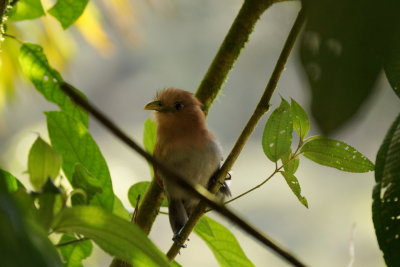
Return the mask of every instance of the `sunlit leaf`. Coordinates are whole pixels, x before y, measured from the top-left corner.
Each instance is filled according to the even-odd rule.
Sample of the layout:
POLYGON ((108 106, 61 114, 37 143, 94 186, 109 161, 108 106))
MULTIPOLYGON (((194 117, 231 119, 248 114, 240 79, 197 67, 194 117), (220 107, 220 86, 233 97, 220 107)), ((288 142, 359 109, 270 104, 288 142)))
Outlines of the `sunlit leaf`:
MULTIPOLYGON (((77 242, 62 246, 58 248, 62 255, 64 260, 64 267, 83 267, 82 260, 83 260, 90 256, 92 252, 93 246, 90 240, 83 241, 77 242)), ((63 234, 58 244, 64 244, 71 241, 78 240, 74 237, 66 234, 63 234)))
POLYGON ((46 112, 47 122, 47 126, 51 143, 63 157, 63 163, 62 165, 64 173, 71 183, 73 182, 73 174, 76 164, 80 164, 85 167, 92 177, 98 180, 102 188, 102 192, 98 194, 98 198, 101 199, 102 206, 108 210, 112 210, 114 198, 111 179, 107 164, 100 150, 85 126, 82 122, 62 112, 46 112))
POLYGON ((37 89, 47 100, 56 104, 64 111, 82 122, 87 126, 88 124, 88 117, 87 113, 73 103, 60 89, 60 83, 63 81, 61 75, 55 70, 51 68, 41 46, 33 44, 24 43, 20 49, 19 61, 24 74, 30 79, 37 89))
MULTIPOLYGON (((146 181, 142 181, 144 182, 139 182, 131 186, 128 192, 128 197, 129 201, 132 206, 132 207, 136 207, 137 203, 137 200, 139 195, 141 196, 140 199, 143 199, 145 193, 150 185, 150 182, 146 181)), ((168 205, 167 199, 165 197, 161 205, 163 207, 167 207, 168 205)))
POLYGON ((288 151, 288 152, 284 154, 281 158, 282 162, 285 172, 292 174, 293 174, 297 171, 299 164, 299 160, 298 156, 292 158, 293 156, 291 150, 288 151))
POLYGON ((92 206, 76 206, 76 207, 64 209, 56 219, 53 224, 53 229, 57 232, 74 233, 79 234, 91 239, 105 251, 110 254, 130 263, 134 266, 169 266, 168 260, 163 254, 137 226, 114 215, 100 208, 92 206))
POLYGON ((336 168, 343 171, 352 172, 366 172, 374 170, 374 164, 368 159, 354 148, 351 146, 341 141, 327 138, 323 137, 317 137, 308 142, 301 148, 301 152, 304 156, 317 163, 322 165, 336 168))
POLYGON ((29 152, 28 161, 28 171, 30 179, 31 184, 36 190, 40 190, 49 178, 54 180, 57 177, 61 167, 61 158, 60 154, 56 151, 40 137, 38 137, 32 146, 29 152))
POLYGON ((291 109, 293 121, 293 127, 294 129, 298 134, 301 140, 305 138, 307 135, 309 131, 310 127, 310 123, 307 114, 303 108, 293 99, 291 99, 291 109))
POLYGON ((34 19, 42 16, 45 14, 40 0, 18 0, 16 4, 9 14, 9 19, 14 21, 25 20, 34 19))
MULTIPOLYGON (((104 56, 109 56, 114 50, 114 46, 111 39, 107 33, 101 19, 101 12, 96 6, 93 2, 89 2, 84 12, 75 23, 74 25, 77 29, 87 41, 90 44, 96 49, 104 56)), ((119 10, 121 11, 119 15, 125 11, 119 10)), ((111 5, 115 4, 115 1, 111 5)), ((115 16, 114 18, 118 20, 115 16)))
POLYGON ((56 4, 50 9, 49 8, 48 13, 55 17, 61 24, 64 29, 68 28, 70 26, 80 17, 84 10, 88 2, 88 0, 58 0, 56 4))
POLYGON ((222 225, 217 222, 206 216, 203 216, 196 225, 194 229, 195 233, 201 237, 205 241, 207 245, 211 250, 216 258, 220 266, 255 266, 247 257, 240 246, 234 235, 226 228, 222 225))
POLYGON ((0 186, 5 186, 4 191, 11 193, 16 191, 20 188, 24 189, 25 188, 21 182, 14 176, 10 173, 4 170, 0 169, 0 180, 3 180, 4 182, 5 183, 0 183, 0 186))
POLYGON ((301 188, 297 178, 294 174, 287 172, 281 172, 282 175, 285 179, 288 185, 300 202, 302 204, 306 207, 308 208, 308 204, 307 199, 303 196, 301 194, 301 188))
POLYGON ((291 112, 290 105, 286 100, 282 99, 280 106, 274 110, 268 119, 264 129, 262 140, 262 144, 265 155, 273 162, 277 162, 281 157, 284 154, 290 149, 292 138, 293 125, 291 112))
POLYGON ((376 184, 373 193, 373 204, 372 208, 374 225, 380 249, 383 251, 384 256, 387 266, 400 266, 400 217, 399 213, 400 195, 400 114, 390 128, 381 146, 377 155, 375 176, 376 184))

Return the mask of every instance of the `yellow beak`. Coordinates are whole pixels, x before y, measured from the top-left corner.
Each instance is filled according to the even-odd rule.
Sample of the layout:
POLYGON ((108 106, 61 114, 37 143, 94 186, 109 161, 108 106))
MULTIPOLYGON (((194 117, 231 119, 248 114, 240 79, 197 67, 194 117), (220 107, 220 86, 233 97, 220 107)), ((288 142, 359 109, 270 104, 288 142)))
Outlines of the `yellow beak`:
POLYGON ((149 110, 162 111, 164 108, 160 101, 155 101, 148 103, 144 108, 145 110, 149 110))

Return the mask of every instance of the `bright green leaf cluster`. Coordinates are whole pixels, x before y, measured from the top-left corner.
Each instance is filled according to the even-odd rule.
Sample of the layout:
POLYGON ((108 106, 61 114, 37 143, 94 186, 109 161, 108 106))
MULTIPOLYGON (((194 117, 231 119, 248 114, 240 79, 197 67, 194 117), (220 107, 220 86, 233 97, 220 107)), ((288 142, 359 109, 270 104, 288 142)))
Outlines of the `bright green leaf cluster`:
POLYGON ((273 111, 266 123, 263 134, 262 141, 262 145, 265 155, 272 161, 276 163, 280 160, 282 164, 280 167, 276 166, 276 171, 282 174, 292 191, 303 205, 309 207, 305 197, 301 195, 301 187, 295 174, 300 164, 299 156, 303 155, 308 158, 321 165, 333 167, 343 171, 352 172, 367 172, 374 169, 373 163, 351 146, 341 141, 318 136, 306 138, 310 129, 310 123, 306 112, 293 98, 290 105, 285 99, 282 99, 280 106, 273 111), (291 148, 293 130, 299 135, 299 144, 293 153, 291 148))
POLYGON ((13 9, 10 11, 9 16, 10 20, 18 21, 22 20, 26 20, 35 19, 40 17, 44 15, 45 13, 40 0, 19 0, 13 9))
MULTIPOLYGON (((92 252, 93 246, 90 240, 87 240, 79 242, 71 243, 67 245, 59 247, 59 249, 64 260, 65 267, 83 267, 82 260, 83 260, 90 256, 92 252)), ((77 240, 77 238, 67 234, 63 234, 58 244, 65 244, 69 242, 77 240)))

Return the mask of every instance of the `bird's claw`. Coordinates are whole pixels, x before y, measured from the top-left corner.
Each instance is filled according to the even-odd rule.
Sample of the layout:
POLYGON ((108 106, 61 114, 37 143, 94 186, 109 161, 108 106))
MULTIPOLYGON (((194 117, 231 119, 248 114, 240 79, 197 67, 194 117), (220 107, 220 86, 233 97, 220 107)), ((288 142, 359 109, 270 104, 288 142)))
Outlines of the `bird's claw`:
MULTIPOLYGON (((176 245, 182 248, 187 248, 187 245, 181 242, 180 241, 181 238, 179 237, 181 237, 179 233, 178 233, 174 235, 172 239, 176 245)), ((190 240, 188 239, 187 239, 188 241, 190 240)))

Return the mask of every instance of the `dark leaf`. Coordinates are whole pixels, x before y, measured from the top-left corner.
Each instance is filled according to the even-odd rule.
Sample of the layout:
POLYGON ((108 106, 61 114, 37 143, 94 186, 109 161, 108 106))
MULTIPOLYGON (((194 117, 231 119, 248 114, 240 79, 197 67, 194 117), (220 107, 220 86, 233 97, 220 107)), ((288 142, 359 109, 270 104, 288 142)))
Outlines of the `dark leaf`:
POLYGON ((400 266, 400 212, 399 214, 400 197, 400 114, 390 128, 381 146, 377 155, 375 176, 376 184, 373 193, 373 203, 372 208, 374 225, 380 249, 383 251, 384 256, 387 266, 400 266))

